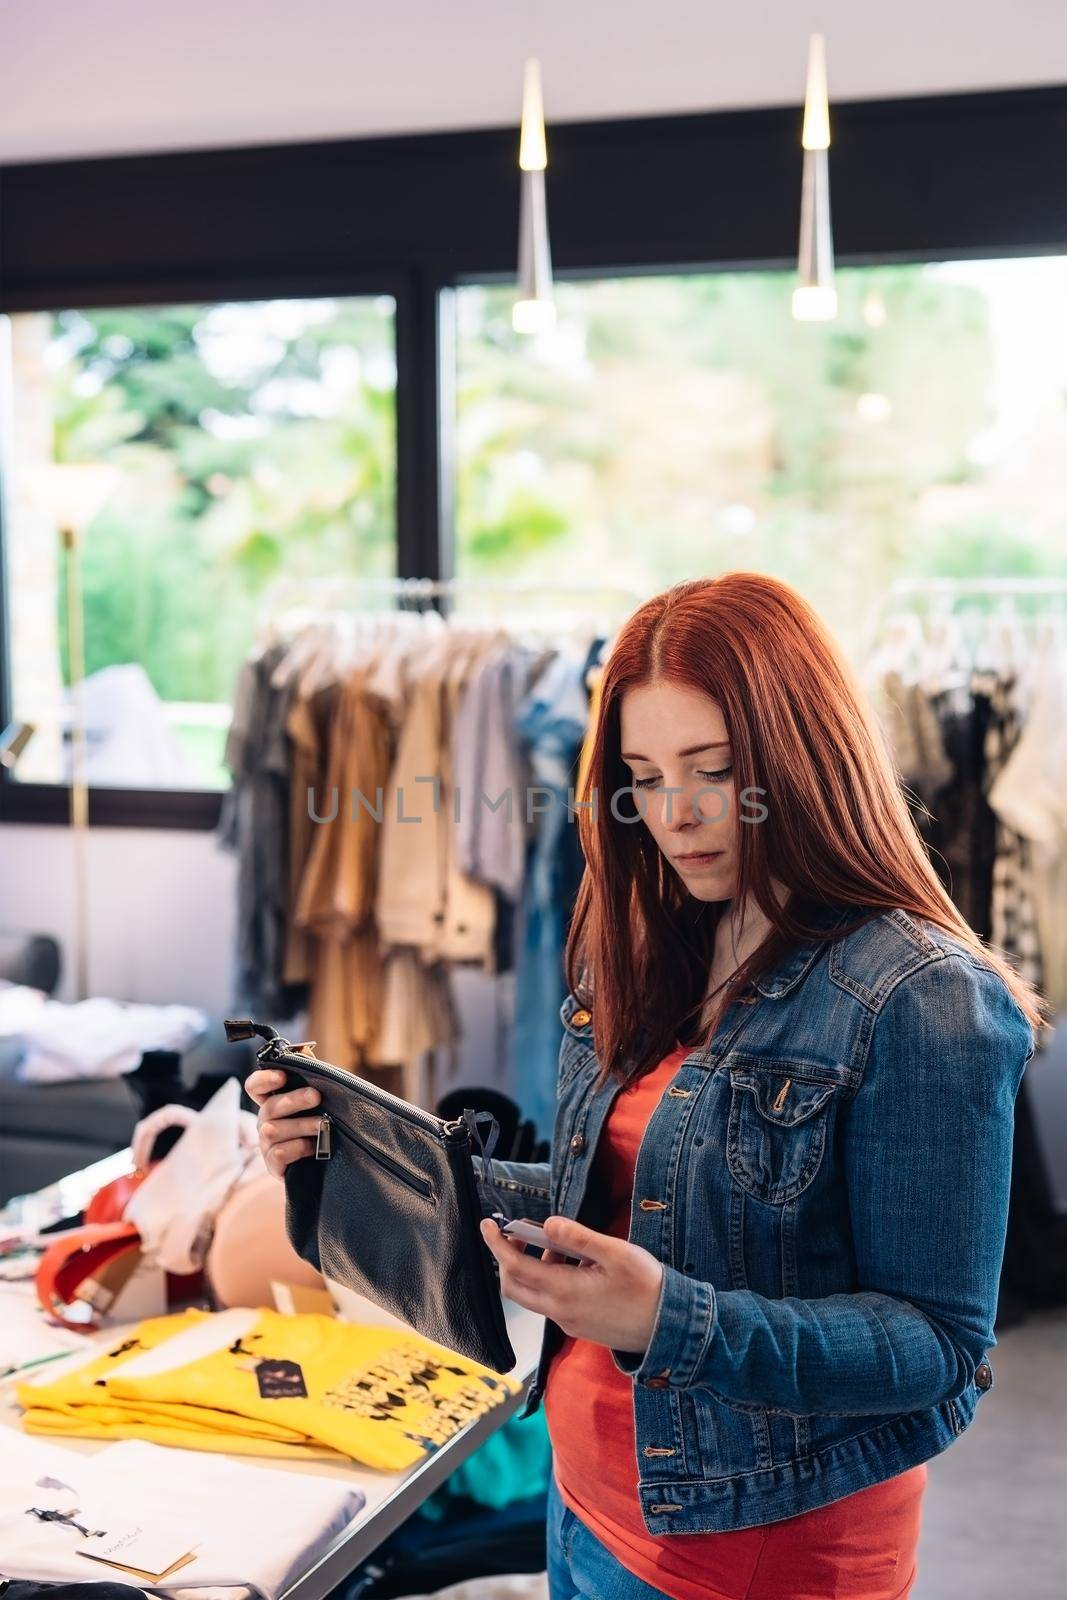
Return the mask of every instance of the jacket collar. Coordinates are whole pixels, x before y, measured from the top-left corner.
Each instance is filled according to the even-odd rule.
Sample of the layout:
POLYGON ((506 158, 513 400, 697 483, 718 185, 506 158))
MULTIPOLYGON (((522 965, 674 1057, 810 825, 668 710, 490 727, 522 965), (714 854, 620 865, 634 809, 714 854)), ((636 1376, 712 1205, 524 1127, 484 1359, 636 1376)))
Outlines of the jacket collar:
MULTIPOLYGON (((828 948, 826 939, 810 939, 796 946, 784 955, 776 965, 753 982, 753 987, 764 997, 774 999, 783 997, 798 985, 819 957, 828 948)), ((808 921, 829 931, 853 917, 862 914, 861 907, 824 906, 808 916, 808 921)))

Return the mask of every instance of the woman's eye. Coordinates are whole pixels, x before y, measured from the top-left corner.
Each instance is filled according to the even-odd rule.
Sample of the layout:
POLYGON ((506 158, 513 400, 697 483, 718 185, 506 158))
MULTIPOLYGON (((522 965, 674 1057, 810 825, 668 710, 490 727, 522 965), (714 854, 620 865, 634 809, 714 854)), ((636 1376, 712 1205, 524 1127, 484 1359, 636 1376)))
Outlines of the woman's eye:
POLYGON ((728 766, 716 772, 698 772, 698 776, 705 779, 710 783, 721 783, 726 781, 732 774, 733 770, 733 766, 728 766))
POLYGON ((653 786, 657 781, 655 778, 650 777, 640 779, 634 778, 632 786, 635 788, 648 788, 653 786))

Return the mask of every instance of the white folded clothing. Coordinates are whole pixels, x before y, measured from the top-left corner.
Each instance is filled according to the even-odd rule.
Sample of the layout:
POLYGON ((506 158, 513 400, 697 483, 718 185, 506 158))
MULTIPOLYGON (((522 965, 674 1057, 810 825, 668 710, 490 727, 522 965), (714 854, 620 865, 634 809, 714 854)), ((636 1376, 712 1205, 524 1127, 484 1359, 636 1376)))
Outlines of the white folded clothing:
POLYGON ((0 1547, 4 1576, 62 1582, 102 1580, 108 1576, 137 1584, 150 1594, 201 1600, 221 1591, 231 1600, 246 1594, 274 1600, 326 1552, 366 1503, 361 1489, 343 1479, 280 1470, 135 1440, 117 1442, 89 1456, 15 1431, 5 1434, 0 1460, 0 1547), (71 1524, 26 1514, 30 1507, 61 1511, 92 1532, 117 1533, 139 1525, 163 1531, 181 1551, 196 1550, 192 1559, 165 1580, 135 1579, 78 1551, 86 1536, 71 1524))
POLYGON ((267 1172, 258 1144, 255 1116, 240 1110, 240 1083, 233 1077, 226 1079, 205 1106, 189 1120, 180 1139, 164 1160, 154 1167, 126 1205, 123 1217, 137 1227, 145 1254, 170 1273, 189 1274, 202 1268, 213 1237, 216 1215, 238 1183, 267 1172))
POLYGON ((181 1005, 156 1005, 117 1001, 99 996, 72 1004, 48 999, 35 1006, 24 1005, 16 1025, 4 1027, 4 1010, 14 1019, 18 1003, 9 992, 0 997, 0 1035, 12 1038, 21 1045, 24 1053, 15 1070, 19 1081, 41 1083, 118 1077, 136 1068, 144 1051, 154 1049, 184 1051, 207 1029, 208 1019, 200 1009, 181 1005))

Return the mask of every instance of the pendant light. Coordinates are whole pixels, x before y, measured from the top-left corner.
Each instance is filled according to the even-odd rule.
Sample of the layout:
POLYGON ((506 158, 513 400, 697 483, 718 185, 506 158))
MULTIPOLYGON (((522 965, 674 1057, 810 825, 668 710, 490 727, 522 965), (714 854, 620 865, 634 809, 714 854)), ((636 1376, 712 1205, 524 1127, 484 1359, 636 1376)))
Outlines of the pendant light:
POLYGON ((799 280, 792 297, 793 317, 801 321, 831 321, 837 314, 828 166, 830 135, 824 39, 820 33, 810 36, 809 47, 803 137, 804 159, 798 273, 799 280))
POLYGON ((539 61, 531 58, 525 64, 523 104, 519 159, 521 180, 518 273, 519 293, 512 310, 513 327, 519 333, 534 333, 555 325, 556 310, 553 294, 551 258, 547 222, 544 179, 547 157, 540 70, 539 61))

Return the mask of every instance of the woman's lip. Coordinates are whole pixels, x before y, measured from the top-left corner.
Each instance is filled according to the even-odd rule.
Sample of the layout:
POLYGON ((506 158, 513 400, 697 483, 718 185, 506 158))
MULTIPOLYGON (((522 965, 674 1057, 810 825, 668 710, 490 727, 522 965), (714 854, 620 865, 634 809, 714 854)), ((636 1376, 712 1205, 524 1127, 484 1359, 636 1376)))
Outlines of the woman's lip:
POLYGON ((719 858, 723 853, 722 851, 696 853, 681 855, 674 858, 676 862, 699 862, 708 861, 719 858))

